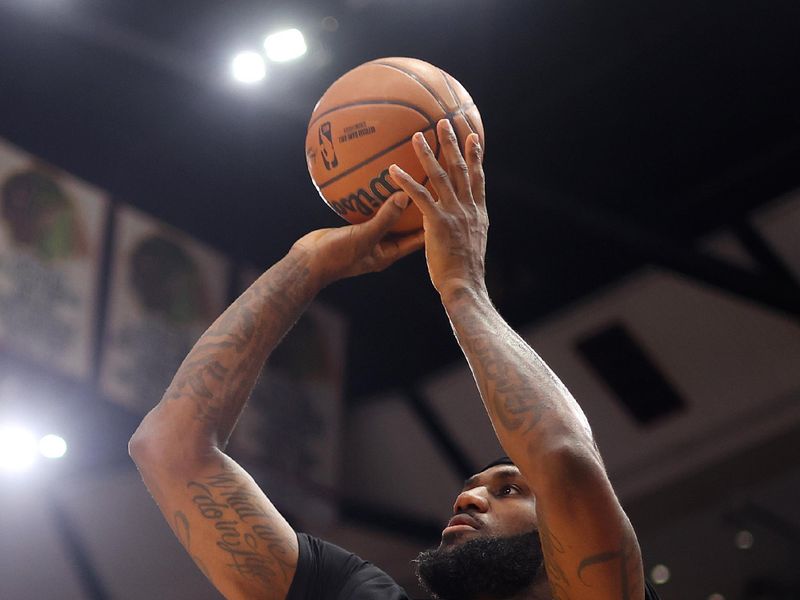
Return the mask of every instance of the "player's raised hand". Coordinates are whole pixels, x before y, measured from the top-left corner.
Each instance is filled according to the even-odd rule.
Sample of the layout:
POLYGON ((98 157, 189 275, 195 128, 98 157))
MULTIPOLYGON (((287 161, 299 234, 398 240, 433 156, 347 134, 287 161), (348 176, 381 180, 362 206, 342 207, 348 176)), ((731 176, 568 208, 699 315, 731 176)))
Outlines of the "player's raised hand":
POLYGON ((447 168, 442 167, 421 133, 415 134, 413 141, 415 152, 431 182, 436 197, 396 165, 392 165, 390 173, 395 182, 407 193, 422 213, 427 264, 433 285, 442 296, 464 286, 485 291, 485 274, 484 263, 489 222, 486 210, 484 176, 482 165, 482 151, 477 133, 468 136, 465 146, 466 159, 461 153, 457 138, 449 121, 442 119, 436 126, 447 168))
POLYGON ((310 253, 312 263, 323 286, 340 279, 383 270, 401 258, 421 248, 425 242, 421 231, 403 235, 389 233, 390 229, 400 218, 409 201, 408 196, 402 192, 397 192, 390 197, 370 220, 360 224, 312 231, 295 242, 294 247, 310 253))

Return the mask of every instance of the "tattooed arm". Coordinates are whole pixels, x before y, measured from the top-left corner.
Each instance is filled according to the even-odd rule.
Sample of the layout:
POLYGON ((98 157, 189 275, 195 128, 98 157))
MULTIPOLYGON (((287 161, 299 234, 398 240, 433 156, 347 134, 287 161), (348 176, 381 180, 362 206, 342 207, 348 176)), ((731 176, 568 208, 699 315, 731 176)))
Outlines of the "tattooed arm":
POLYGON ((176 536, 204 574, 229 599, 259 598, 284 599, 289 589, 296 569, 298 554, 296 534, 248 474, 223 451, 265 360, 322 287, 336 280, 386 268, 396 260, 421 247, 423 240, 420 233, 399 238, 385 236, 409 201, 406 195, 398 193, 383 205, 372 220, 364 224, 311 232, 296 242, 288 254, 265 273, 214 322, 195 345, 179 369, 159 404, 147 415, 130 441, 130 452, 146 484, 176 536))
POLYGON ((434 187, 436 198, 396 166, 389 171, 424 214, 425 244, 429 275, 440 296, 458 341, 470 365, 486 409, 499 440, 530 485, 536 499, 538 525, 551 592, 556 600, 643 600, 644 586, 641 558, 636 536, 612 489, 583 411, 562 383, 530 346, 503 320, 492 305, 484 282, 484 260, 488 226, 481 152, 476 134, 467 138, 465 162, 450 124, 444 120, 437 127, 448 169, 442 169, 421 134, 414 137, 415 151, 434 187))

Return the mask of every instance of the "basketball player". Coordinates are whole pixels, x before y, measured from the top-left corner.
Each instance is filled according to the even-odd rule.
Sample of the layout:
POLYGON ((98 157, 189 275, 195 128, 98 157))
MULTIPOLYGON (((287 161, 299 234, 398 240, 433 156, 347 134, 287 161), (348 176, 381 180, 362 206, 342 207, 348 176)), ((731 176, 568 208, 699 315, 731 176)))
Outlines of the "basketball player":
POLYGON ((429 273, 474 375, 490 420, 507 455, 468 479, 455 499, 452 518, 444 526, 439 547, 421 553, 415 562, 418 578, 435 598, 454 600, 641 600, 656 598, 645 582, 637 538, 613 491, 587 421, 579 405, 539 356, 504 322, 490 302, 484 281, 484 258, 488 228, 481 149, 474 133, 466 140, 464 157, 448 120, 437 124, 447 169, 442 169, 420 133, 412 139, 417 155, 434 185, 435 196, 395 166, 390 173, 400 188, 367 223, 310 232, 295 243, 287 255, 266 272, 216 320, 185 359, 159 405, 144 420, 130 442, 130 451, 146 483, 175 534, 202 571, 228 599, 321 600, 401 600, 408 596, 387 574, 347 551, 313 537, 295 532, 248 475, 223 450, 265 359, 320 290, 334 281, 382 269, 424 245, 429 273), (424 214, 424 231, 396 239, 385 235, 411 199, 424 214))

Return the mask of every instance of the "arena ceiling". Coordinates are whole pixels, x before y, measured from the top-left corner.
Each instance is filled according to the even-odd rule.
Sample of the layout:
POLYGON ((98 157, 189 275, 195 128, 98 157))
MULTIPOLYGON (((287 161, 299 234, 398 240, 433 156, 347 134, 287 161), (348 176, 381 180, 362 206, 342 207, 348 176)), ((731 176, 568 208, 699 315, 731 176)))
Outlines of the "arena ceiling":
MULTIPOLYGON (((0 134, 20 146, 238 258, 266 266, 282 255, 292 241, 311 228, 338 225, 337 217, 322 204, 310 182, 303 158, 304 129, 316 99, 337 76, 366 60, 383 56, 416 56, 441 66, 462 81, 476 100, 485 120, 491 231, 488 258, 491 292, 500 310, 516 326, 532 323, 642 264, 686 260, 699 235, 716 227, 739 224, 748 211, 798 183, 800 148, 800 39, 797 35, 800 7, 790 1, 668 3, 627 1, 610 6, 581 2, 373 0, 223 3, 207 0, 187 2, 28 2, 8 0, 0 6, 0 134), (311 51, 303 61, 273 69, 266 83, 247 90, 233 85, 226 70, 233 51, 258 45, 264 32, 291 23, 306 31, 311 51), (336 17, 339 29, 330 32, 321 25, 325 16, 336 17)), ((335 285, 323 297, 351 317, 350 397, 413 381, 457 359, 459 352, 427 277, 420 255, 382 275, 335 285)), ((710 266, 697 276, 749 289, 767 301, 776 294, 710 266)))
MULTIPOLYGON (((315 102, 333 79, 362 62, 382 56, 414 56, 441 66, 464 84, 480 107, 486 130, 488 198, 491 226, 487 262, 490 291, 497 306, 515 327, 536 333, 563 318, 650 266, 796 321, 800 297, 790 272, 753 225, 752 215, 800 183, 800 5, 789 0, 670 3, 626 0, 609 5, 577 0, 305 0, 301 2, 216 1, 0 0, 0 137, 108 191, 115 200, 130 204, 205 241, 240 262, 269 266, 306 230, 339 225, 341 220, 321 202, 309 179, 303 155, 306 124, 315 102), (305 31, 311 50, 303 61, 275 67, 263 85, 243 89, 230 81, 227 67, 234 51, 259 45, 264 32, 287 24, 305 31), (750 265, 707 253, 708 235, 726 230, 749 255, 750 265), (335 17, 339 28, 323 27, 324 17, 335 17)), ((431 462, 431 473, 452 477, 496 450, 493 444, 454 433, 450 419, 458 408, 419 383, 445 379, 447 391, 472 389, 466 373, 454 388, 446 375, 462 358, 427 274, 421 254, 379 274, 333 285, 321 297, 349 318, 347 397, 353 414, 352 438, 368 449, 375 440, 359 431, 376 421, 420 426, 407 412, 423 420, 418 459, 431 462), (400 396, 398 411, 374 413, 378 394, 400 396)), ((139 418, 110 407, 86 404, 74 433, 92 441, 75 450, 105 488, 126 500, 139 483, 132 473, 104 475, 128 463, 124 443, 139 418)), ((396 469, 361 466, 353 470, 376 485, 375 507, 391 497, 407 454, 387 456, 396 469)), ((654 505, 674 511, 702 504, 718 516, 731 510, 723 500, 696 497, 671 505, 678 495, 652 489, 655 504, 641 503, 638 513, 652 515, 654 505)), ((788 443, 749 465, 754 473, 795 447, 788 443)), ((688 352, 670 338, 662 363, 672 365, 688 352)), ((432 476, 418 483, 439 500, 450 493, 432 476)), ((400 526, 430 525, 441 513, 420 513, 400 526)), ((70 492, 90 523, 96 514, 82 494, 70 492)), ((774 337, 787 349, 794 331, 781 322, 774 337)), ((763 492, 769 506, 792 496, 782 490, 763 492)), ((98 540, 96 557, 111 556, 119 549, 98 540)), ((662 431, 664 457, 679 443, 662 431)), ((649 547, 681 545, 666 533, 649 547)), ((138 557, 150 542, 143 539, 128 551, 138 557)), ((689 412, 682 434, 702 420, 689 412)), ((782 397, 786 389, 768 389, 762 399, 782 397)), ((700 331, 708 319, 696 316, 688 326, 700 331)), ((152 506, 150 530, 163 527, 152 506)), ((123 577, 130 565, 122 560, 113 577, 123 577)), ((387 511, 371 515, 386 530, 387 511)), ((614 435, 609 433, 600 446, 613 451, 614 435)), ((796 545, 787 545, 782 560, 796 556, 796 545)), ((737 468, 716 471, 732 481, 737 468)), ((422 494, 418 502, 432 506, 433 498, 422 494)), ((108 507, 108 527, 119 515, 108 507)), ((642 429, 638 442, 658 431, 642 429)), ((688 401, 713 402, 699 393, 688 401)), ((721 382, 737 369, 717 373, 721 382)), ((654 314, 673 306, 665 300, 654 314)), ((796 477, 785 488, 797 491, 796 477)))

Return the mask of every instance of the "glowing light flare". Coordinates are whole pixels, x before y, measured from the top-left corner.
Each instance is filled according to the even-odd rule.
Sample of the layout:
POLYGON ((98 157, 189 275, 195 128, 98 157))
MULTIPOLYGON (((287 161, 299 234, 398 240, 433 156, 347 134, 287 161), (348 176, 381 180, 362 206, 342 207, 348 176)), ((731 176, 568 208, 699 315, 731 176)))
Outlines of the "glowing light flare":
POLYGON ((743 550, 748 550, 752 548, 754 543, 754 536, 750 531, 746 530, 738 531, 735 537, 735 544, 738 549, 743 550))
POLYGON ((0 428, 0 471, 11 472, 19 472, 24 471, 31 467, 37 457, 37 443, 34 434, 26 428, 15 425, 5 425, 0 428))
POLYGON ((275 62, 284 62, 296 59, 307 53, 307 46, 303 35, 298 29, 290 29, 267 36, 264 42, 264 48, 269 59, 275 62))
POLYGON ((651 578, 654 583, 660 585, 666 584, 669 580, 671 575, 668 567, 662 564, 658 564, 652 568, 651 573, 651 578))
POLYGON ((44 436, 39 440, 38 447, 40 453, 46 458, 55 459, 61 458, 67 453, 67 442, 61 437, 54 434, 49 434, 44 436))
POLYGON ((242 83, 255 83, 264 79, 266 75, 266 65, 264 60, 260 54, 250 51, 245 51, 237 54, 232 61, 231 70, 234 79, 242 83))

